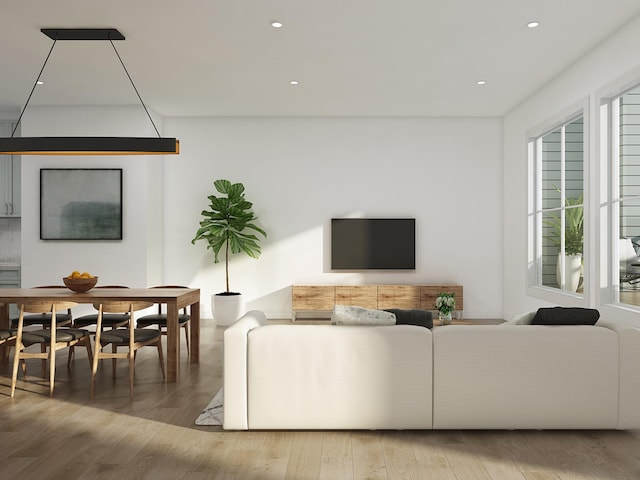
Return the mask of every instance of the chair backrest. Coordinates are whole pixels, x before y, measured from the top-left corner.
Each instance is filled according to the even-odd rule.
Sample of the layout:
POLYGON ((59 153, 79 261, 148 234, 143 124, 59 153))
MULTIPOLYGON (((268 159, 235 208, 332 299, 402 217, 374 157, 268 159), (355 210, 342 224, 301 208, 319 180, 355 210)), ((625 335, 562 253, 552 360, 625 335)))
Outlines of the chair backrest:
POLYGON ((48 301, 35 301, 33 302, 26 302, 20 305, 21 307, 21 311, 31 313, 51 313, 55 311, 67 310, 78 305, 74 302, 64 301, 58 301, 54 302, 48 301))
MULTIPOLYGON (((108 289, 106 288, 113 289, 118 288, 125 289, 129 288, 128 286, 118 285, 104 285, 95 287, 97 289, 108 289)), ((117 313, 124 312, 128 312, 129 308, 128 304, 124 309, 124 310, 119 309, 121 306, 120 304, 113 308, 119 308, 115 310, 112 311, 117 313)), ((101 303, 94 303, 93 306, 96 310, 99 310, 100 304, 101 303)), ((107 312, 108 311, 104 309, 104 303, 103 306, 103 311, 107 312)), ((117 303, 119 302, 115 302, 113 303, 117 303)))
MULTIPOLYGON (((102 311, 105 313, 128 313, 131 311, 136 311, 148 308, 154 305, 150 302, 136 301, 110 301, 102 304, 102 311)), ((98 310, 100 308, 100 304, 94 304, 98 310)))
MULTIPOLYGON (((43 285, 39 286, 36 286, 31 288, 40 289, 56 289, 61 288, 65 289, 68 288, 64 285, 43 285)), ((66 309, 68 314, 71 314, 71 307, 78 305, 74 303, 69 307, 61 308, 66 309)), ((43 312, 37 312, 26 310, 24 311, 31 313, 51 313, 51 309, 48 310, 43 312)), ((60 311, 61 309, 57 309, 56 311, 60 311)), ((73 302, 67 302, 70 304, 73 302)))
POLYGON ((129 313, 130 315, 128 330, 129 330, 129 346, 130 350, 133 350, 135 341, 135 333, 134 312, 140 310, 153 306, 153 303, 140 301, 114 301, 112 302, 106 302, 102 304, 98 304, 98 318, 96 328, 96 335, 95 339, 96 343, 96 348, 100 348, 97 345, 100 341, 102 326, 102 322, 101 318, 104 313, 129 313))

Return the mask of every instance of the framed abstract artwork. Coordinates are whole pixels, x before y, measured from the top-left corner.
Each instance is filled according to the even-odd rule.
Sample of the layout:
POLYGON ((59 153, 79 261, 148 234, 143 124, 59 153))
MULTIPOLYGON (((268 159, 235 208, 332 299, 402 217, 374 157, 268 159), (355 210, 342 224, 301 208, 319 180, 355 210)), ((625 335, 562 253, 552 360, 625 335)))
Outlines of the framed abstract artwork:
POLYGON ((45 240, 123 240, 122 216, 123 211, 122 196, 122 169, 82 168, 56 168, 54 169, 40 169, 40 239, 45 240))

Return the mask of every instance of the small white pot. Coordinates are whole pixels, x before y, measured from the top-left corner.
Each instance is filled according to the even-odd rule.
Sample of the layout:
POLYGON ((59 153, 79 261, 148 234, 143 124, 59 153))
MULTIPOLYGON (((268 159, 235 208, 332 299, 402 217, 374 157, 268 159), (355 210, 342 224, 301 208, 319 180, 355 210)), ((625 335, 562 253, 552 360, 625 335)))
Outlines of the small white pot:
MULTIPOLYGON (((565 255, 564 259, 565 265, 564 287, 566 291, 576 292, 579 284, 582 268, 582 255, 565 255)), ((558 285, 561 286, 561 256, 559 253, 556 273, 558 285)))
POLYGON ((245 312, 244 300, 241 294, 231 295, 215 294, 211 296, 211 303, 214 321, 219 326, 229 326, 239 319, 245 312))

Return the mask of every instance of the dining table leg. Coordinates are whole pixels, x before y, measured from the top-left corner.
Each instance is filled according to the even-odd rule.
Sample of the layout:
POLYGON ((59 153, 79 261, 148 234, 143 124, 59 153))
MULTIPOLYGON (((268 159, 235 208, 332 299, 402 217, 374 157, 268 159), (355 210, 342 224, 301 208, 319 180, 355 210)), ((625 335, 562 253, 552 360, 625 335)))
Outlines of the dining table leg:
POLYGON ((0 303, 0 328, 8 329, 10 327, 9 322, 9 304, 5 303, 0 303))
POLYGON ((189 306, 190 320, 190 363, 199 363, 199 349, 200 341, 199 337, 200 333, 200 312, 199 301, 189 306))
POLYGON ((167 382, 174 383, 179 380, 179 367, 180 347, 179 340, 178 309, 177 302, 171 302, 167 304, 167 378, 167 382))

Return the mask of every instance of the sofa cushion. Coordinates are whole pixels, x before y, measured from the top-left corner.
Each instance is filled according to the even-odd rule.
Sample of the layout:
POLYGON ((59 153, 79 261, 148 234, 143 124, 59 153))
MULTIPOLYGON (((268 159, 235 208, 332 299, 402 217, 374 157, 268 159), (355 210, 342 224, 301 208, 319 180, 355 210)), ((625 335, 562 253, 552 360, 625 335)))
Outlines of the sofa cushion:
POLYGON ((427 310, 415 309, 398 309, 395 308, 391 309, 385 309, 386 312, 393 313, 396 318, 396 324, 401 325, 399 324, 415 325, 431 329, 433 326, 433 319, 432 312, 427 310))
POLYGON ((576 307, 553 307, 549 308, 539 308, 531 323, 534 325, 595 325, 600 316, 599 311, 595 309, 582 308, 576 307))
POLYGON ((396 318, 394 314, 381 310, 368 309, 360 307, 354 306, 335 305, 331 318, 331 323, 335 325, 374 325, 387 326, 396 324, 396 318))

